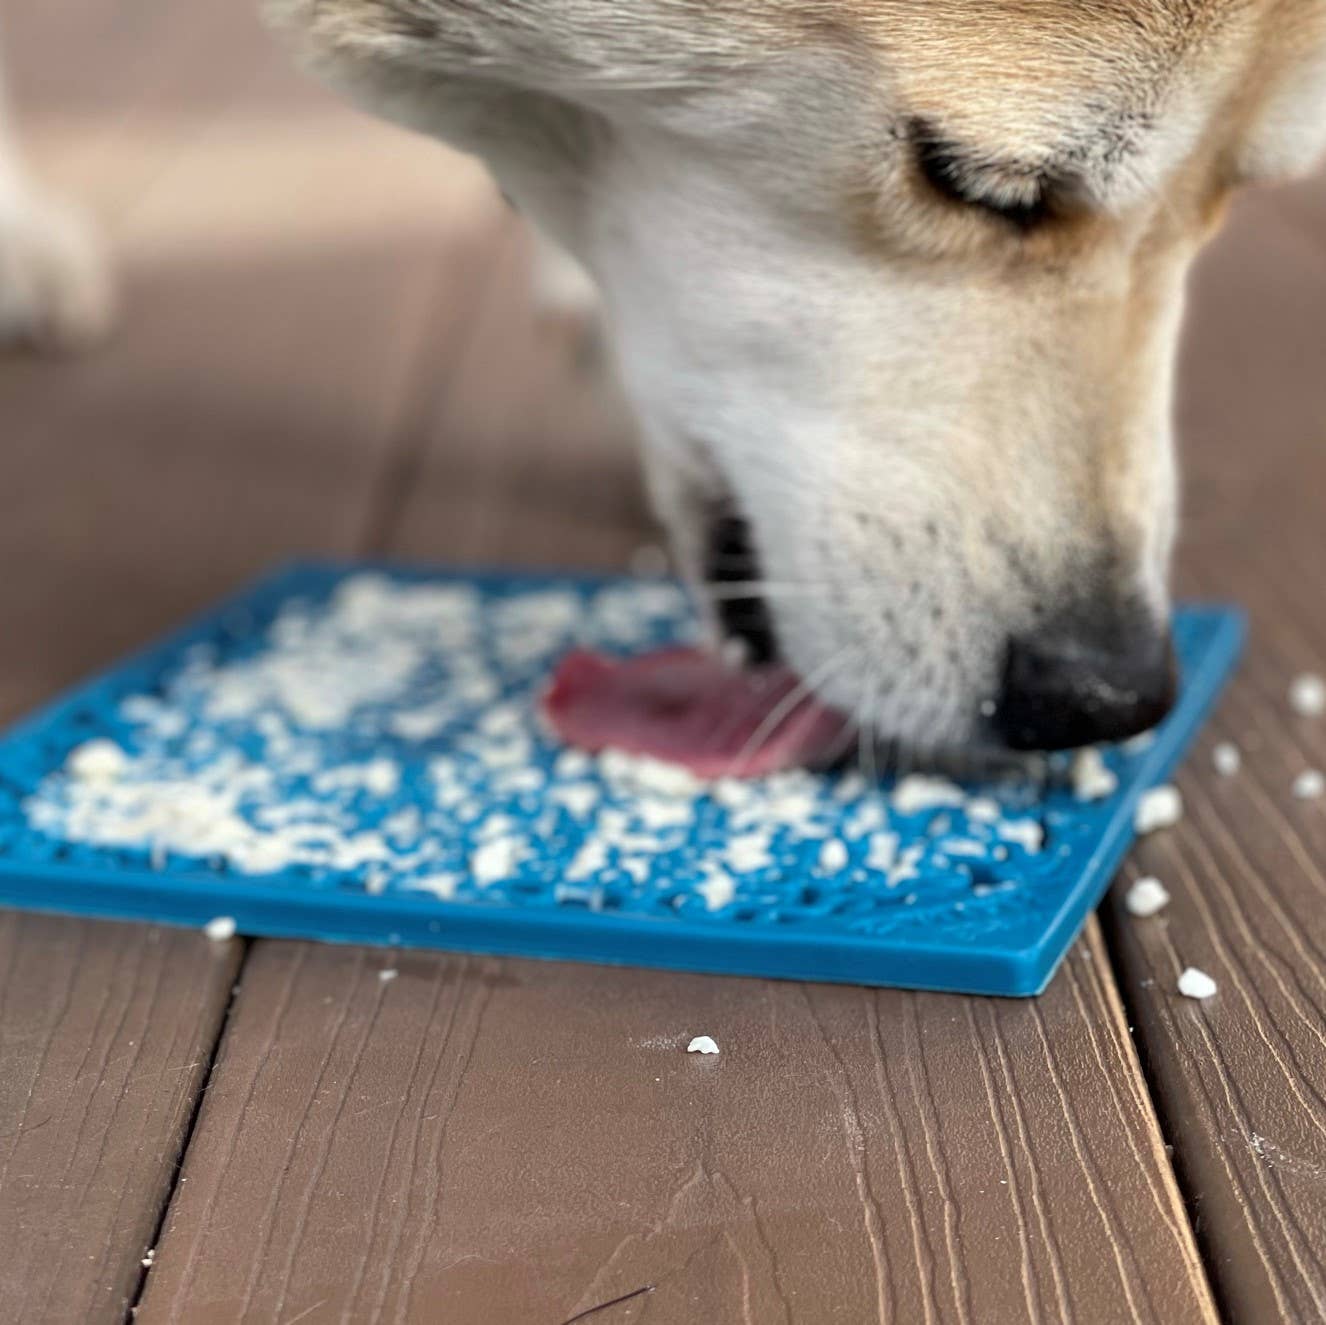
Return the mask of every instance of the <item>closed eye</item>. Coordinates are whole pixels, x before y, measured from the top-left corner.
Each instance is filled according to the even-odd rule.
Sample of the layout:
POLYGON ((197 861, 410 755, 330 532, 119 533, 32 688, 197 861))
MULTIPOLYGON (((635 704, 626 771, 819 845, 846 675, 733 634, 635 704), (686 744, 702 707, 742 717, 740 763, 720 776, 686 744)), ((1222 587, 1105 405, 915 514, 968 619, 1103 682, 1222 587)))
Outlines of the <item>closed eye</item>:
POLYGON ((1022 230, 1034 228, 1052 216, 1053 179, 1047 174, 1020 164, 1005 163, 996 168, 965 153, 921 124, 913 125, 912 139, 917 165, 924 179, 936 193, 953 203, 985 212, 1022 230))

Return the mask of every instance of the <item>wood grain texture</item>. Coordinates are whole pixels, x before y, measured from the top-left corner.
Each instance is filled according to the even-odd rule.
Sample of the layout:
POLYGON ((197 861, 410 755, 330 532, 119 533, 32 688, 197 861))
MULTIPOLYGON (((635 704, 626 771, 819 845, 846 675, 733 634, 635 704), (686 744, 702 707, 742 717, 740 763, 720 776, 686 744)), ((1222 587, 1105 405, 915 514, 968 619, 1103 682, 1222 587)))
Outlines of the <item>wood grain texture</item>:
POLYGON ((13 1324, 121 1321, 138 1292, 142 1259, 152 1241, 231 992, 242 945, 212 944, 196 933, 0 913, 0 1254, 0 1317, 13 1324))
POLYGON ((237 1322, 558 1322, 623 1297, 603 1320, 664 1322, 895 1321, 1197 1322, 1214 1318, 1094 927, 1041 1001, 1011 1002, 575 966, 270 943, 255 947, 137 1319, 149 1325, 237 1322), (707 1060, 684 1051, 693 1034, 712 1034, 723 1052, 707 1060))
POLYGON ((1189 518, 1181 553, 1181 580, 1188 592, 1236 599, 1250 608, 1253 635, 1245 667, 1180 782, 1188 809, 1178 829, 1143 842, 1117 890, 1110 932, 1123 986, 1220 1301, 1234 1320, 1254 1322, 1326 1320, 1326 801, 1295 800, 1292 783, 1304 768, 1326 768, 1326 720, 1296 716, 1286 699, 1292 678, 1305 670, 1326 673, 1326 536, 1321 513, 1326 483, 1326 381, 1321 374, 1321 347, 1326 341, 1326 193, 1321 182, 1247 200, 1198 275, 1191 312, 1181 407, 1190 478, 1189 518), (1159 875, 1174 898, 1164 915, 1142 923, 1127 916, 1117 900, 1138 872, 1159 875), (1212 974, 1220 988, 1215 998, 1199 1005, 1176 995, 1176 977, 1189 964, 1212 974), (1243 753, 1243 769, 1232 779, 1214 773, 1210 752, 1217 741, 1233 741, 1243 753), (1316 208, 1316 236, 1303 222, 1316 208))

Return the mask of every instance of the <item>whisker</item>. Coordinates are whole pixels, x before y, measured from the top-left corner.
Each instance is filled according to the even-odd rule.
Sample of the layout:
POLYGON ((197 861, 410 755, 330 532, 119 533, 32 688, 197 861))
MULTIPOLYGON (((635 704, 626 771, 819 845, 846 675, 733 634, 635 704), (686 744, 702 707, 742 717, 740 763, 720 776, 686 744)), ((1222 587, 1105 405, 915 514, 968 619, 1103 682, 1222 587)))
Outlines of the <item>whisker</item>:
POLYGON ((831 586, 807 584, 786 584, 762 581, 722 582, 704 583, 702 587, 708 597, 717 600, 738 600, 755 599, 767 596, 792 596, 797 595, 820 596, 831 586))
POLYGON ((856 657, 859 650, 849 644, 796 684, 761 722, 733 762, 734 770, 739 771, 747 762, 773 735, 784 720, 800 705, 813 696, 815 689, 856 657))

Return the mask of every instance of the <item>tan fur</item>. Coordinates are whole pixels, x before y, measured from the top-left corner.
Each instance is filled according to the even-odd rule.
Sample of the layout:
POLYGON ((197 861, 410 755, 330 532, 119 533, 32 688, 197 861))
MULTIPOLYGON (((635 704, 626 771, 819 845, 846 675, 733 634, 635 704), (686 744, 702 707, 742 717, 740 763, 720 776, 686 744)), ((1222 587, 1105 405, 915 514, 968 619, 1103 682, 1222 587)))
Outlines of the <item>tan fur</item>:
POLYGON ((1161 619, 1175 504, 1169 421, 1170 378, 1186 268, 1241 183, 1306 168, 1326 146, 1326 0, 274 0, 273 14, 321 73, 376 110, 483 155, 506 188, 599 281, 647 448, 651 486, 687 567, 698 576, 705 512, 730 497, 748 518, 770 579, 804 587, 770 603, 786 651, 820 691, 889 735, 968 740, 996 680, 1003 643, 1065 615, 1140 602, 1161 619), (834 649, 855 662, 832 671, 834 649))

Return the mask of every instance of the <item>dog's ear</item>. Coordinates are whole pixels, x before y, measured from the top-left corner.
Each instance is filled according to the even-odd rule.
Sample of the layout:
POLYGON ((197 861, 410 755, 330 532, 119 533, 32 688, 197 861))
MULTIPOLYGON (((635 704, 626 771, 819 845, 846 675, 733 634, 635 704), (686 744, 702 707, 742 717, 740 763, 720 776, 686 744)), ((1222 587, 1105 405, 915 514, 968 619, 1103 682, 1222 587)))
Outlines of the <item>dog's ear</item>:
POLYGON ((1262 100, 1240 155, 1238 173, 1244 181, 1287 180, 1308 173, 1326 154, 1326 4, 1291 26, 1294 30, 1279 35, 1279 70, 1268 95, 1262 100))
POLYGON ((293 33, 315 60, 393 66, 405 74, 451 75, 550 96, 599 109, 625 93, 640 101, 706 86, 750 58, 751 43, 716 16, 705 0, 265 0, 265 11, 273 26, 293 33))

